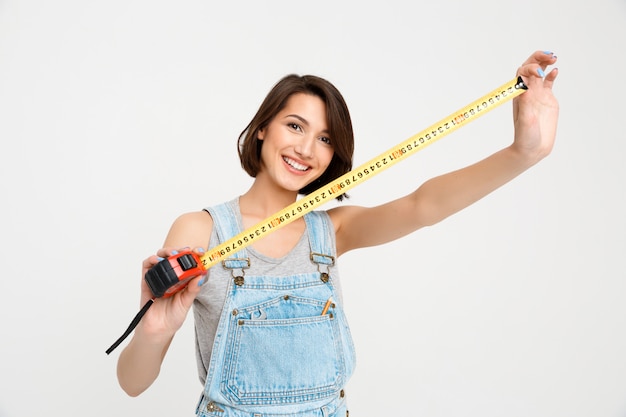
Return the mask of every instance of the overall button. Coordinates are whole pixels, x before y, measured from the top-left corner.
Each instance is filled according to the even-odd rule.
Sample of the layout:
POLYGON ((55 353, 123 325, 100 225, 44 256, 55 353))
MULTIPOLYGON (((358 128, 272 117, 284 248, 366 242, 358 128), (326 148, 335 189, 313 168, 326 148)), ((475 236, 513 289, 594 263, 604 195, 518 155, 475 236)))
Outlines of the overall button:
POLYGON ((206 410, 210 412, 215 412, 215 411, 219 412, 223 412, 224 410, 219 407, 215 402, 211 401, 207 404, 206 410))

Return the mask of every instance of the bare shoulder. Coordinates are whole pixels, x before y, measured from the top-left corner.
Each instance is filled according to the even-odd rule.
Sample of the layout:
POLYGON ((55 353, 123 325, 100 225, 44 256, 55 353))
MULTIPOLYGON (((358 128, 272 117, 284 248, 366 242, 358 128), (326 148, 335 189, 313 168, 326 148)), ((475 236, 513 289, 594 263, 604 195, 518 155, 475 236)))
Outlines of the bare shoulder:
POLYGON ((184 227, 205 227, 212 228, 213 222, 212 218, 208 212, 203 210, 199 210, 201 211, 188 212, 181 215, 174 221, 174 224, 184 227))
POLYGON ((213 220, 209 213, 205 211, 197 211, 185 213, 176 218, 169 230, 165 243, 165 247, 188 247, 192 248, 201 247, 206 249, 210 238, 213 226, 213 220))
POLYGON ((351 205, 338 206, 326 211, 328 213, 334 228, 336 237, 337 255, 340 256, 344 253, 354 248, 353 237, 351 233, 352 226, 351 223, 356 218, 366 209, 364 207, 351 205))

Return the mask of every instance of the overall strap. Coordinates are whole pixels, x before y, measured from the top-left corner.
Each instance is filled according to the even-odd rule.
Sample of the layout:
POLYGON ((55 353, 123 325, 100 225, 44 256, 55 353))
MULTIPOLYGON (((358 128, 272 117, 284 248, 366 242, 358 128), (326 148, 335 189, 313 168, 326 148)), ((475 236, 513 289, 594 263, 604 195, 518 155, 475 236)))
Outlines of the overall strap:
MULTIPOLYGON (((238 215, 233 208, 233 202, 229 201, 218 205, 203 209, 210 213, 213 219, 214 228, 215 228, 219 242, 223 243, 241 232, 238 221, 238 215)), ((232 269, 243 269, 249 267, 249 259, 244 248, 222 261, 225 268, 232 269)))
POLYGON ((332 266, 335 261, 335 251, 331 233, 333 226, 329 219, 328 215, 324 212, 318 211, 313 211, 305 214, 304 218, 306 223, 311 251, 311 260, 319 265, 323 265, 332 266))

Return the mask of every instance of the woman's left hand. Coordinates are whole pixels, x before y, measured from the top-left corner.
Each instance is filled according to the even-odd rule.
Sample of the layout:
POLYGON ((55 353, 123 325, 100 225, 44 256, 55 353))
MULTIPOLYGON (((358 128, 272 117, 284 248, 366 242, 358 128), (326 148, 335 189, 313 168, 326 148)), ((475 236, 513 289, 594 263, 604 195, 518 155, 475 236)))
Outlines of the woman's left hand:
POLYGON ((518 68, 517 75, 521 76, 528 89, 525 93, 515 98, 513 102, 513 109, 515 136, 513 147, 536 162, 549 154, 553 147, 556 135, 559 110, 559 105, 551 90, 558 73, 556 68, 547 71, 548 66, 556 64, 557 57, 551 52, 536 51, 518 68))

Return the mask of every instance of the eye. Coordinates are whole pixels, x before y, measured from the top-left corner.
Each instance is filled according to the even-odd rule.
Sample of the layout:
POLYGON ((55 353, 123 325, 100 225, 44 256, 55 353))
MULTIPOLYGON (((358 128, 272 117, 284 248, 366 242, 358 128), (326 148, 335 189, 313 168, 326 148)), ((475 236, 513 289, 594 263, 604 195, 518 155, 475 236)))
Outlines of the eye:
POLYGON ((321 136, 323 137, 319 137, 319 140, 328 145, 332 145, 332 143, 330 139, 331 138, 325 137, 321 136))
POLYGON ((298 124, 293 122, 289 122, 288 124, 287 122, 287 126, 294 130, 298 131, 302 131, 302 127, 298 124))

